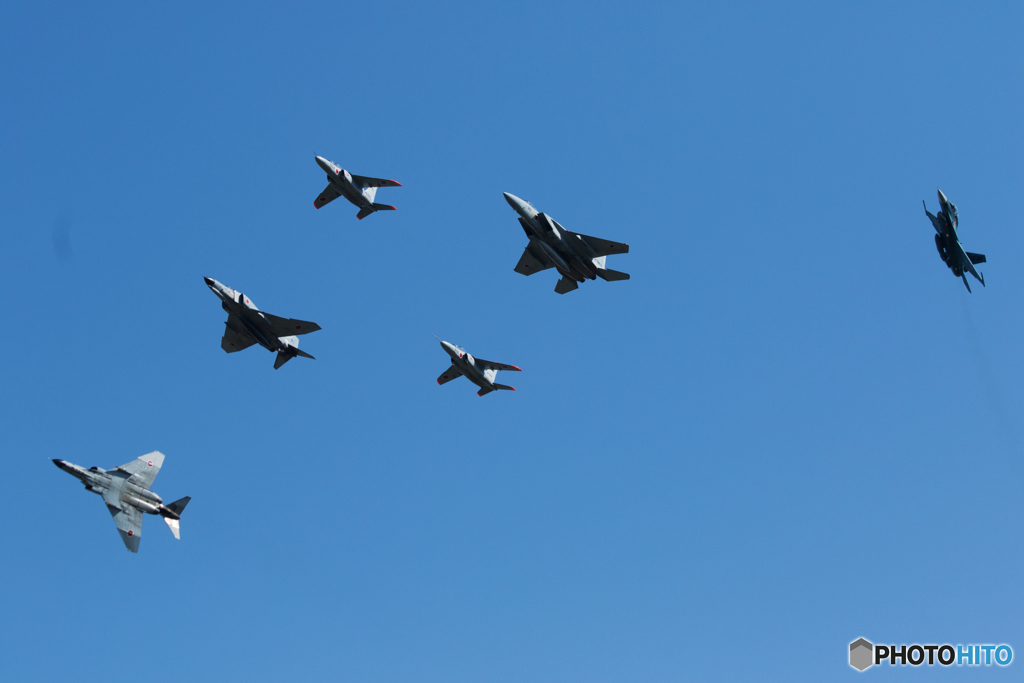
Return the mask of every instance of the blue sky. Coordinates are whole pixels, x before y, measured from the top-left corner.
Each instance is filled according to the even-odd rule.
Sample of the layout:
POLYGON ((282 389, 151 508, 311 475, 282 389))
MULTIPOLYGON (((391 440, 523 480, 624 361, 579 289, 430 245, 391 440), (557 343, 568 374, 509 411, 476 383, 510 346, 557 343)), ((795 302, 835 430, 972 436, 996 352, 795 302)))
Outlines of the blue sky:
MULTIPOLYGON (((0 414, 8 486, 0 500, 0 678, 6 681, 249 680, 429 681, 820 680, 908 675, 884 668, 859 675, 845 663, 848 643, 861 636, 878 643, 1009 643, 1021 657, 1024 387, 1024 240, 1020 226, 1024 8, 1012 3, 576 4, 348 6, 336 3, 141 4, 9 3, 0 8, 0 299, 8 327, 0 414), (608 261, 634 278, 556 296, 551 272, 525 278, 512 271, 526 242, 502 191, 526 198, 571 230, 629 243, 632 253, 608 261), (101 501, 49 463, 53 457, 110 468, 154 449, 168 456, 154 489, 167 500, 192 495, 177 543, 156 518, 147 516, 140 555, 127 554, 101 501), (301 340, 317 360, 297 359, 275 373, 272 355, 257 347, 228 357, 218 348, 225 316, 202 277, 245 291, 264 311, 318 322, 324 329, 301 340), (969 295, 938 259, 920 199, 934 210, 939 186, 958 205, 965 248, 987 254, 986 286, 969 295), (356 173, 401 181, 377 197, 399 209, 356 221, 356 208, 340 200, 318 211, 311 204, 326 184, 317 153, 356 173), (435 385, 448 360, 431 334, 525 371, 506 379, 520 390, 478 398, 467 381, 435 385)), ((982 673, 1009 681, 1021 664, 982 673)), ((957 668, 941 674, 960 681, 980 674, 957 668)))

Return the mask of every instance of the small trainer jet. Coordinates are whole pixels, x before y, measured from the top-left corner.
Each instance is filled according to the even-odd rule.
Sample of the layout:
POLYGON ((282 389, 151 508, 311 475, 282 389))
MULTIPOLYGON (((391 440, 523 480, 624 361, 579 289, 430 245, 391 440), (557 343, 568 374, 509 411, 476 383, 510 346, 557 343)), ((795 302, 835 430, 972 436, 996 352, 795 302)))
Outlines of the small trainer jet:
POLYGON ((924 208, 936 231, 935 242, 940 257, 952 271, 955 276, 962 278, 967 290, 971 292, 965 273, 969 272, 985 286, 984 276, 975 269, 974 264, 987 262, 985 255, 965 251, 959 241, 957 232, 958 222, 958 215, 956 207, 953 203, 948 201, 942 191, 938 189, 938 197, 940 208, 938 216, 931 214, 923 200, 924 208))
POLYGON ((506 390, 515 391, 515 387, 495 383, 496 374, 499 370, 512 371, 522 371, 516 366, 493 362, 473 357, 461 347, 438 339, 442 347, 451 357, 451 367, 444 371, 437 379, 437 384, 442 385, 463 375, 479 387, 478 396, 482 396, 497 390, 506 390))
POLYGON ((350 202, 360 208, 356 218, 361 220, 375 211, 386 210, 397 210, 394 206, 374 202, 376 192, 378 187, 401 187, 397 181, 355 175, 322 157, 315 156, 316 163, 327 173, 329 183, 327 187, 314 201, 314 206, 317 210, 340 196, 344 196, 350 202))
POLYGON ((229 313, 221 346, 225 352, 232 353, 243 350, 256 343, 271 351, 277 352, 274 368, 278 369, 292 358, 299 356, 314 359, 311 355, 299 349, 299 341, 297 336, 317 331, 322 328, 316 323, 276 316, 259 310, 246 295, 230 288, 209 277, 205 277, 204 281, 221 300, 223 309, 229 313))
POLYGON ((528 202, 508 193, 503 193, 507 202, 520 215, 519 220, 530 241, 514 270, 527 276, 554 267, 562 276, 556 285, 555 292, 563 294, 578 288, 578 283, 587 279, 594 280, 599 277, 607 281, 629 280, 629 274, 604 268, 607 255, 629 253, 628 245, 571 232, 545 214, 537 211, 528 202))
POLYGON ((102 496, 108 510, 113 517, 123 541, 129 551, 137 554, 140 544, 143 513, 161 515, 176 539, 180 539, 180 517, 191 498, 186 496, 165 506, 161 497, 150 490, 165 458, 164 454, 154 451, 111 470, 94 467, 87 469, 60 459, 52 459, 56 466, 79 479, 89 491, 102 496))

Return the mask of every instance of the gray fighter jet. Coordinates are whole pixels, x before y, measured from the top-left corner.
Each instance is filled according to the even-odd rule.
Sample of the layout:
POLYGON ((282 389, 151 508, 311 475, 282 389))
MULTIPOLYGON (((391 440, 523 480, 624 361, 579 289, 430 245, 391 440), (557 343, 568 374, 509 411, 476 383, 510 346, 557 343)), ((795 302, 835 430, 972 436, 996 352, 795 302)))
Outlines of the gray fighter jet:
POLYGON ((176 539, 180 539, 180 516, 191 498, 186 496, 165 506, 161 497, 150 490, 166 456, 155 451, 111 470, 94 467, 87 469, 60 459, 53 459, 54 465, 81 480, 87 490, 102 496, 108 510, 113 517, 123 541, 129 551, 137 554, 141 539, 142 515, 145 513, 162 516, 176 539))
POLYGON ((298 349, 299 341, 297 336, 320 330, 320 326, 316 323, 276 316, 259 310, 246 295, 230 288, 209 277, 204 277, 205 282, 222 301, 222 306, 229 314, 221 345, 225 352, 232 353, 243 350, 256 343, 271 351, 277 352, 274 368, 277 369, 294 357, 299 356, 314 359, 311 355, 298 349))
POLYGON ((314 207, 318 209, 342 195, 353 204, 360 208, 356 218, 361 220, 375 211, 386 210, 397 210, 394 206, 384 204, 374 203, 375 195, 378 187, 401 187, 397 181, 355 175, 322 157, 315 156, 316 163, 327 173, 329 183, 327 187, 314 201, 314 207))
POLYGON ((505 199, 519 215, 519 220, 530 241, 514 270, 527 276, 554 267, 562 276, 555 288, 556 293, 563 294, 578 288, 578 282, 599 277, 607 281, 629 280, 629 274, 604 268, 607 255, 629 253, 628 245, 571 232, 545 214, 537 211, 528 202, 508 193, 504 193, 505 199))
POLYGON ((962 278, 967 290, 971 291, 964 272, 969 272, 985 286, 984 276, 975 269, 974 264, 987 262, 985 255, 965 251, 959 241, 957 232, 958 222, 958 215, 956 207, 953 203, 948 201, 942 191, 938 189, 938 197, 940 209, 938 216, 931 214, 927 209, 926 203, 923 201, 924 208, 936 231, 935 242, 940 257, 952 271, 955 276, 962 278))
POLYGON ((451 366, 438 377, 437 382, 440 386, 463 375, 479 387, 478 396, 483 396, 496 390, 506 390, 515 391, 515 387, 495 383, 496 374, 498 370, 513 371, 522 371, 518 366, 492 362, 473 357, 461 347, 438 339, 442 347, 451 357, 451 366))

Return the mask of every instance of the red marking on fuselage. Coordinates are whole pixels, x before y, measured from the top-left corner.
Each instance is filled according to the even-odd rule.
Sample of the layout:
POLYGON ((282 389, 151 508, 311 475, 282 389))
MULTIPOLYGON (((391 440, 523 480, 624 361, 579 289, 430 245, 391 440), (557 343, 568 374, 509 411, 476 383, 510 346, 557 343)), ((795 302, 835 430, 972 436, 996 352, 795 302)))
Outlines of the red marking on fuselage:
POLYGON ((153 465, 153 461, 151 460, 150 459, 147 463, 149 467, 152 467, 153 465))

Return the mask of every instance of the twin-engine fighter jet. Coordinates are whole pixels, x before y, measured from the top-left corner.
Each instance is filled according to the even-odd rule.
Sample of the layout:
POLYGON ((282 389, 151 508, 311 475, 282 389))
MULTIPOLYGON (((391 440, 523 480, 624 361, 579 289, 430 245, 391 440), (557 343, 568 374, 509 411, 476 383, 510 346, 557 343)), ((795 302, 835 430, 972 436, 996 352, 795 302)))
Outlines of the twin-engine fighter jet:
POLYGON ((386 210, 397 210, 394 206, 384 204, 374 203, 375 195, 378 187, 401 187, 400 183, 390 180, 354 175, 330 161, 320 156, 315 156, 316 163, 327 173, 329 183, 327 187, 314 201, 314 207, 318 209, 342 195, 353 204, 360 208, 356 218, 361 220, 375 211, 386 210))
POLYGON ((555 292, 563 294, 578 288, 578 282, 599 277, 607 281, 629 280, 629 274, 604 268, 607 255, 629 253, 628 245, 571 232, 545 214, 537 211, 527 202, 509 193, 504 193, 505 199, 519 215, 519 220, 530 241, 514 270, 527 276, 554 267, 562 276, 556 285, 555 292))
POLYGON ((987 262, 985 255, 965 251, 959 241, 957 232, 958 222, 958 213, 955 205, 947 200, 946 196, 939 189, 938 196, 940 207, 938 216, 931 214, 923 200, 924 208, 936 231, 935 242, 940 257, 952 271, 955 276, 962 278, 967 290, 971 291, 964 272, 969 272, 985 286, 984 276, 975 269, 974 264, 987 262))
POLYGON ((60 459, 52 459, 55 465, 82 481, 86 489, 101 496, 114 519, 127 550, 137 554, 141 539, 142 513, 161 515, 176 539, 180 539, 180 516, 191 499, 187 496, 167 505, 163 504, 162 498, 150 490, 165 458, 164 454, 155 451, 111 470, 94 467, 87 469, 60 459))
POLYGON ((515 387, 495 383, 496 374, 498 370, 513 371, 522 371, 516 366, 493 362, 473 357, 461 347, 438 339, 442 347, 451 357, 451 366, 438 377, 437 382, 440 386, 463 375, 479 387, 478 396, 482 396, 496 390, 508 390, 515 391, 515 387))
POLYGON ((297 336, 320 330, 320 326, 316 323, 281 317, 259 311, 247 296, 222 284, 207 276, 204 281, 222 301, 222 306, 229 314, 221 345, 225 352, 232 353, 243 350, 256 343, 271 351, 278 352, 273 368, 277 369, 294 357, 299 356, 314 359, 311 355, 298 349, 299 341, 297 336))

